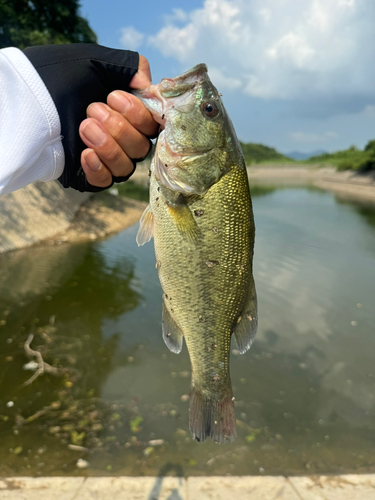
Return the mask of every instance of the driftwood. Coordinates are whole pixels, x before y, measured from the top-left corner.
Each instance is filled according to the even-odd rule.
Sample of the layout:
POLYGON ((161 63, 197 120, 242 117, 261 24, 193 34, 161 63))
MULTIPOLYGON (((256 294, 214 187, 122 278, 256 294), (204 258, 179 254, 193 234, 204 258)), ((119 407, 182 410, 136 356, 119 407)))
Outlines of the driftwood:
POLYGON ((39 351, 33 350, 30 346, 34 338, 34 334, 32 332, 28 337, 24 345, 25 354, 30 358, 36 358, 38 363, 38 368, 31 378, 24 382, 22 386, 27 386, 37 379, 41 374, 47 373, 56 376, 63 376, 69 370, 62 368, 57 368, 52 366, 44 361, 42 355, 39 351))

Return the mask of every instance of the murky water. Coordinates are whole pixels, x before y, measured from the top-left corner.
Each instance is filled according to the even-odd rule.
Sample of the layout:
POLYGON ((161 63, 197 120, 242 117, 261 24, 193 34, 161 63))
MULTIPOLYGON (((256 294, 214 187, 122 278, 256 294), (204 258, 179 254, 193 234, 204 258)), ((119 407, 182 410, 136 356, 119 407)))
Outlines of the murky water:
POLYGON ((243 356, 232 354, 231 369, 238 422, 238 438, 234 444, 224 446, 208 441, 199 444, 191 439, 188 429, 188 400, 190 368, 186 347, 178 357, 168 351, 161 338, 161 291, 157 277, 152 243, 137 249, 135 226, 105 241, 81 244, 39 247, 0 256, 0 475, 111 475, 167 474, 170 470, 178 475, 281 474, 362 472, 375 470, 375 207, 337 201, 332 194, 302 187, 277 189, 257 187, 252 191, 256 224, 255 274, 259 300, 259 334, 250 352, 243 356), (41 374, 32 383, 25 385, 36 372, 24 348, 27 340, 57 372, 41 374), (79 458, 89 463, 86 469, 77 468, 79 458))

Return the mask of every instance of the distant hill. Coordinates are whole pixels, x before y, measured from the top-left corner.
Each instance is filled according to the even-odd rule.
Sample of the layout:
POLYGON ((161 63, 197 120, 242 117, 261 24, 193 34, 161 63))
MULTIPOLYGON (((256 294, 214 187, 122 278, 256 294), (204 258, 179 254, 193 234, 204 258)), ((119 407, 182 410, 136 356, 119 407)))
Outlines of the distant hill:
POLYGON ((311 158, 312 157, 322 155, 327 153, 326 151, 322 150, 315 150, 315 151, 308 153, 303 153, 298 151, 294 151, 287 153, 286 152, 286 156, 295 160, 307 160, 311 158))
POLYGON ((249 165, 252 163, 257 163, 265 161, 291 161, 291 159, 276 151, 276 149, 261 144, 251 143, 244 143, 240 142, 243 152, 246 164, 249 165))

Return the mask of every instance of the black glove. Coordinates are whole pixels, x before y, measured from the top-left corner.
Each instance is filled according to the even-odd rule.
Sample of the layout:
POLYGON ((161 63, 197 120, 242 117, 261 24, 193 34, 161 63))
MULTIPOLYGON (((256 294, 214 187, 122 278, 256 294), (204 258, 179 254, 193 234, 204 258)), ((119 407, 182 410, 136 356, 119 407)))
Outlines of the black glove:
MULTIPOLYGON (((72 187, 80 191, 98 192, 108 188, 95 187, 88 183, 80 162, 81 153, 86 147, 79 135, 79 125, 86 117, 86 108, 93 102, 106 102, 107 95, 114 90, 129 90, 129 83, 138 70, 139 54, 131 51, 111 49, 96 44, 79 44, 35 46, 25 49, 24 53, 35 67, 51 95, 59 114, 61 125, 62 142, 65 154, 65 165, 64 170, 59 180, 64 187, 72 187)), ((134 168, 132 173, 125 177, 112 177, 114 182, 122 182, 128 179, 134 171, 137 159, 133 160, 134 168)))

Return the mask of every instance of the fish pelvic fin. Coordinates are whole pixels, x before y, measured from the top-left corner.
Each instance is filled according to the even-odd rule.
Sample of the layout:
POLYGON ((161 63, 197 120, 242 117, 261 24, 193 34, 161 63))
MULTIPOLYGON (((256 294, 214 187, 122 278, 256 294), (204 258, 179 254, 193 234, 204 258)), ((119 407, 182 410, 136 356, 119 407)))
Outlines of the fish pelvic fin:
POLYGON ((233 331, 239 351, 242 354, 249 350, 254 340, 257 330, 258 323, 257 306, 257 298, 254 280, 253 279, 249 290, 248 296, 241 314, 237 317, 237 322, 234 327, 233 331))
POLYGON ((199 442, 204 441, 207 437, 221 444, 226 444, 234 442, 236 438, 236 426, 234 410, 234 406, 231 389, 224 397, 205 396, 197 387, 192 386, 190 393, 190 398, 189 421, 190 430, 194 438, 199 442))
POLYGON ((137 246, 141 246, 150 241, 153 236, 154 228, 154 216, 150 208, 150 205, 148 205, 142 215, 140 222, 140 226, 136 238, 137 246))
POLYGON ((188 206, 184 203, 180 203, 176 204, 168 204, 168 211, 171 217, 173 222, 176 226, 179 232, 183 237, 185 239, 192 242, 197 241, 199 235, 199 231, 198 227, 188 206))
POLYGON ((181 330, 178 326, 168 310, 164 300, 163 299, 162 320, 162 326, 163 338, 165 343, 171 352, 178 354, 181 352, 183 344, 183 335, 181 330))

